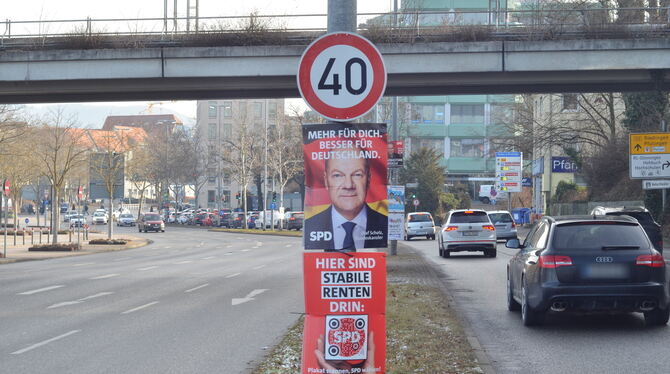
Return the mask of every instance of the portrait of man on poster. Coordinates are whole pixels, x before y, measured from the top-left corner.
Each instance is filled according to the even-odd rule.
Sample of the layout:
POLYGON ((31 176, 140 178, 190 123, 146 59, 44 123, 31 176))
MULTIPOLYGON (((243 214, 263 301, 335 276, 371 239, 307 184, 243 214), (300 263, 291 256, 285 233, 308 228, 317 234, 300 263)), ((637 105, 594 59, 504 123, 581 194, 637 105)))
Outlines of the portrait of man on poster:
MULTIPOLYGON (((387 246, 387 235, 388 217, 372 208, 365 200, 370 186, 371 175, 369 159, 364 158, 348 158, 344 159, 325 159, 325 170, 323 176, 323 184, 328 193, 331 204, 323 211, 305 220, 305 249, 324 249, 329 252, 338 250, 351 251, 364 248, 378 248, 387 246), (322 240, 311 240, 310 233, 327 233, 317 237, 322 240)), ((354 149, 354 153, 361 151, 354 149)))

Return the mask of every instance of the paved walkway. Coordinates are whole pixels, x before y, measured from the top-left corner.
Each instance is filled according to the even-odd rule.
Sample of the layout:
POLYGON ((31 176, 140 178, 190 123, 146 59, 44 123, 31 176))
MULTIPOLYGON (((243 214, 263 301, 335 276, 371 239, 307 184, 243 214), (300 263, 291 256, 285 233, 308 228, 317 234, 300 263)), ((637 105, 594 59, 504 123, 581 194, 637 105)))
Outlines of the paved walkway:
MULTIPOLYGON (((0 235, 0 264, 10 263, 14 262, 73 256, 77 256, 101 252, 122 250, 140 247, 151 243, 147 239, 124 234, 114 236, 115 239, 127 239, 131 241, 124 245, 90 245, 81 236, 82 249, 78 251, 65 252, 57 251, 27 251, 32 244, 31 236, 26 236, 24 245, 22 236, 16 236, 17 245, 14 245, 14 235, 7 235, 7 245, 6 258, 3 258, 4 250, 4 235, 0 235)), ((107 233, 90 233, 89 239, 95 239, 106 238, 107 233)), ((68 243, 70 239, 70 235, 59 235, 58 240, 59 243, 68 243)), ((48 238, 46 234, 42 234, 42 244, 47 244, 48 238)), ((73 232, 72 239, 73 244, 77 242, 77 233, 73 232)), ((39 244, 39 235, 35 235, 34 240, 35 245, 39 244)))

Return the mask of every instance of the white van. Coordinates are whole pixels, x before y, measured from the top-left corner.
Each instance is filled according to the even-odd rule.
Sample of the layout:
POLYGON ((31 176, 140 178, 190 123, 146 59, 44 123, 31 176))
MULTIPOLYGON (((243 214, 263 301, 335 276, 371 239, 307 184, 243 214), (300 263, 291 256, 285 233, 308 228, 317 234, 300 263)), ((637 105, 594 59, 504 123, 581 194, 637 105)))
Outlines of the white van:
POLYGON ((278 210, 267 210, 265 211, 261 211, 258 213, 259 215, 255 222, 256 224, 256 228, 262 228, 264 223, 265 228, 271 228, 270 221, 272 220, 274 227, 277 228, 279 227, 279 223, 282 218, 278 210), (267 219, 264 218, 267 216, 267 219))
MULTIPOLYGON (((494 185, 481 185, 479 191, 478 199, 485 204, 490 204, 494 198, 491 194, 491 190, 494 185)), ((507 193, 496 189, 497 195, 495 196, 495 200, 507 200, 507 193)))

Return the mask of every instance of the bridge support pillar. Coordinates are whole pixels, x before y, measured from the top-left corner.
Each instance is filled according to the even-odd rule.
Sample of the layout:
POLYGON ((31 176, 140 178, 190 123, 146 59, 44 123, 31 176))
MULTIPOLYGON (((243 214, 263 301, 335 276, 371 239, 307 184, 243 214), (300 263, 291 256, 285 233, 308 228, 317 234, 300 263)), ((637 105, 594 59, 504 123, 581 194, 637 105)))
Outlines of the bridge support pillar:
POLYGON ((328 33, 337 32, 351 32, 355 33, 357 30, 357 0, 328 0, 328 8, 327 29, 328 33))

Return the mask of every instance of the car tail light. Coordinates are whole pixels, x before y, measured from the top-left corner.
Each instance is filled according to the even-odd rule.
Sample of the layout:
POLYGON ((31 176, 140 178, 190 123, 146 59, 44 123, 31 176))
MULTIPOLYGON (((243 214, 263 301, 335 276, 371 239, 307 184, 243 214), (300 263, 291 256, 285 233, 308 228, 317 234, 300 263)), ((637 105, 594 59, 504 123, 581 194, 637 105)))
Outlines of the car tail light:
POLYGON ((636 261, 636 265, 643 266, 647 266, 657 268, 664 267, 665 263, 663 256, 657 252, 655 252, 651 255, 641 255, 637 256, 636 261))
POLYGON ((465 211, 464 214, 472 214, 475 212, 471 211, 465 211))
POLYGON ((513 229, 516 228, 516 225, 513 221, 511 224, 511 228, 513 229))
POLYGON ((459 229, 458 228, 457 226, 448 226, 446 227, 445 227, 443 231, 447 232, 451 231, 455 231, 459 229))
POLYGON ((293 217, 292 217, 288 220, 293 221, 296 219, 293 217))
POLYGON ((495 227, 492 225, 485 225, 481 227, 485 230, 494 231, 495 231, 495 227))
POLYGON ((563 266, 569 266, 573 265, 571 258, 568 256, 544 255, 539 258, 538 266, 541 268, 557 268, 563 266))

